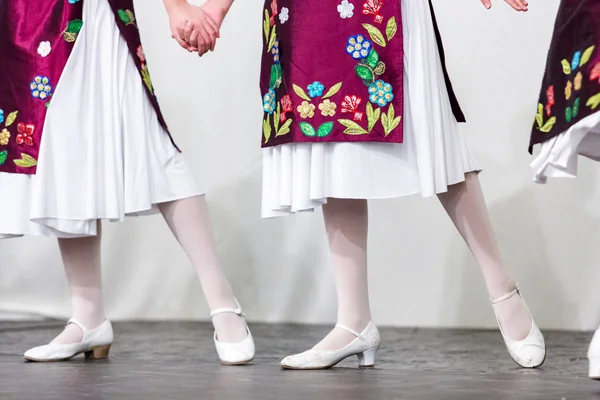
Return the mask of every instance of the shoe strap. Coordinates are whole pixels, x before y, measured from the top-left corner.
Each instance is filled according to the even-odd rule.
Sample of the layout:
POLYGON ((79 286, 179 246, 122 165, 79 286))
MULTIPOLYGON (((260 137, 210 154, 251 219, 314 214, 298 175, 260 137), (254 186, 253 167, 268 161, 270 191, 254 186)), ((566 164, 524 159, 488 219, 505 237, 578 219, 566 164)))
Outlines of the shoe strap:
POLYGON ((491 299, 490 297, 490 300, 493 305, 498 304, 507 300, 518 294, 520 294, 519 286, 517 283, 514 290, 509 293, 502 296, 496 299, 491 299))
POLYGON ((88 336, 89 331, 80 321, 74 318, 70 318, 67 324, 67 327, 70 323, 71 324, 75 325, 81 329, 84 338, 88 336))
POLYGON ((232 313, 237 315, 241 317, 246 317, 246 315, 244 314, 238 301, 234 298, 237 308, 220 308, 212 310, 210 314, 210 318, 214 317, 216 315, 224 313, 232 313))
POLYGON ((336 327, 344 330, 348 332, 353 335, 362 340, 364 339, 362 335, 356 331, 344 325, 338 324, 336 324, 336 327))

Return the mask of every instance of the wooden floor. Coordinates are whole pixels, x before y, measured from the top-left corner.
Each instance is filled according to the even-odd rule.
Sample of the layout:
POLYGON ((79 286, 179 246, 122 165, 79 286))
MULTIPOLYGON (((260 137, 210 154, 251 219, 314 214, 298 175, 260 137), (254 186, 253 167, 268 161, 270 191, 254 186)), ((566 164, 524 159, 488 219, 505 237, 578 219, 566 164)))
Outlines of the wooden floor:
POLYGON ((116 340, 109 360, 85 362, 82 357, 63 363, 31 363, 23 361, 22 354, 28 348, 49 341, 63 326, 63 322, 44 322, 0 322, 0 399, 36 400, 115 399, 284 400, 376 400, 401 399, 446 400, 495 399, 600 400, 600 383, 589 380, 586 375, 587 362, 584 356, 592 333, 546 332, 549 354, 545 365, 539 370, 520 370, 508 357, 498 332, 483 331, 382 329, 382 347, 375 370, 358 370, 355 357, 331 371, 280 371, 279 362, 285 355, 307 349, 328 331, 327 327, 301 327, 285 325, 251 325, 256 341, 258 354, 252 366, 226 367, 218 364, 212 341, 212 327, 202 323, 115 323, 116 340))

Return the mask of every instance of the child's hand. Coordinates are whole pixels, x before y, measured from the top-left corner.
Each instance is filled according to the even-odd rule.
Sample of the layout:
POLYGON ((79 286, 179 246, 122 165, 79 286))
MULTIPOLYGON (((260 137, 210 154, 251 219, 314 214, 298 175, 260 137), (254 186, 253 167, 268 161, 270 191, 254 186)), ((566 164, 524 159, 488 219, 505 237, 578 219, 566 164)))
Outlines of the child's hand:
POLYGON ((201 56, 215 47, 217 38, 219 37, 219 30, 216 23, 202 8, 188 4, 187 1, 172 1, 167 7, 172 36, 182 47, 191 52, 196 50, 201 56))
MULTIPOLYGON (((517 11, 528 11, 528 4, 526 0, 504 0, 517 11)), ((488 9, 492 8, 491 0, 481 0, 482 4, 488 9)))
POLYGON ((220 29, 224 19, 227 14, 229 9, 228 4, 223 4, 223 1, 217 0, 209 0, 205 3, 201 7, 216 23, 219 29, 220 29))

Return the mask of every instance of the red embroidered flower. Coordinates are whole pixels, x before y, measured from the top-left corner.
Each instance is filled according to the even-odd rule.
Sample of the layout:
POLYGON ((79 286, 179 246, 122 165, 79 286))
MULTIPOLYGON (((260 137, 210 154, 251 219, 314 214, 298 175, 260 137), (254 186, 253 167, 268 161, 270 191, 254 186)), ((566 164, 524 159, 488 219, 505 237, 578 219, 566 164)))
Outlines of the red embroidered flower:
POLYGON ((550 86, 547 90, 546 95, 547 95, 548 103, 546 107, 546 110, 547 116, 551 116, 552 112, 552 107, 555 103, 555 101, 554 86, 550 86))
POLYGON ((363 3, 363 8, 362 13, 365 15, 374 15, 374 22, 381 24, 383 21, 383 16, 379 14, 379 12, 384 4, 383 0, 366 0, 364 4, 363 3))
POLYGON ((272 14, 270 18, 270 24, 272 27, 275 23, 275 17, 278 13, 278 7, 277 0, 272 0, 271 5, 272 14))
POLYGON ((281 101, 282 111, 280 117, 281 122, 284 122, 287 118, 286 113, 294 111, 293 110, 293 102, 289 94, 287 94, 282 97, 281 101))
POLYGON ((145 63, 145 54, 143 49, 141 45, 137 47, 137 55, 140 60, 142 64, 145 63))
POLYGON ((33 138, 32 136, 36 127, 32 124, 19 123, 17 127, 17 131, 18 133, 16 139, 17 144, 21 145, 24 144, 28 146, 33 146, 33 138))
POLYGON ((600 81, 600 62, 598 62, 591 71, 590 80, 594 80, 599 79, 600 81))
POLYGON ((353 117, 355 121, 363 121, 363 113, 358 111, 359 106, 362 102, 361 98, 355 95, 350 96, 345 96, 341 104, 341 113, 354 113, 353 117))

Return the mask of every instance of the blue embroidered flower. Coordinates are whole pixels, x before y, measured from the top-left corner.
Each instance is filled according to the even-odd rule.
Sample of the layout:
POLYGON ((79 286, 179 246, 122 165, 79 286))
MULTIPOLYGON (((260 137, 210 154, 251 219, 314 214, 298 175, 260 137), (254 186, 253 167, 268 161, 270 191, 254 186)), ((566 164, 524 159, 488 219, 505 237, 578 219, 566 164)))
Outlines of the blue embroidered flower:
POLYGON ((308 93, 311 98, 322 96, 325 88, 323 84, 319 82, 315 81, 307 87, 309 93, 308 93))
POLYGON ((42 76, 37 76, 30 84, 30 89, 33 97, 37 99, 46 100, 52 93, 52 86, 50 85, 50 81, 48 77, 42 76))
POLYGON ((1 108, 0 111, 0 124, 4 122, 4 112, 1 108))
POLYGON ((349 37, 346 49, 347 54, 351 55, 354 59, 359 60, 365 58, 369 55, 372 48, 372 43, 368 40, 363 36, 363 35, 359 34, 354 36, 349 37))
POLYGON ((263 107, 264 111, 270 115, 274 113, 276 105, 276 94, 274 90, 273 89, 269 89, 269 91, 264 95, 263 100, 263 107))
POLYGON ((274 43, 273 47, 271 51, 272 57, 273 55, 273 60, 275 64, 279 64, 280 63, 279 52, 279 39, 276 39, 274 43))
POLYGON ((577 51, 574 55, 574 57, 572 61, 572 70, 574 70, 578 68, 580 64, 582 54, 581 51, 577 51))
POLYGON ((377 80, 377 81, 370 85, 368 89, 369 93, 369 100, 373 103, 378 105, 381 107, 385 107, 389 103, 393 101, 394 97, 392 85, 381 80, 377 80))
POLYGON ((69 0, 67 1, 71 4, 75 4, 79 2, 81 0, 69 0))

